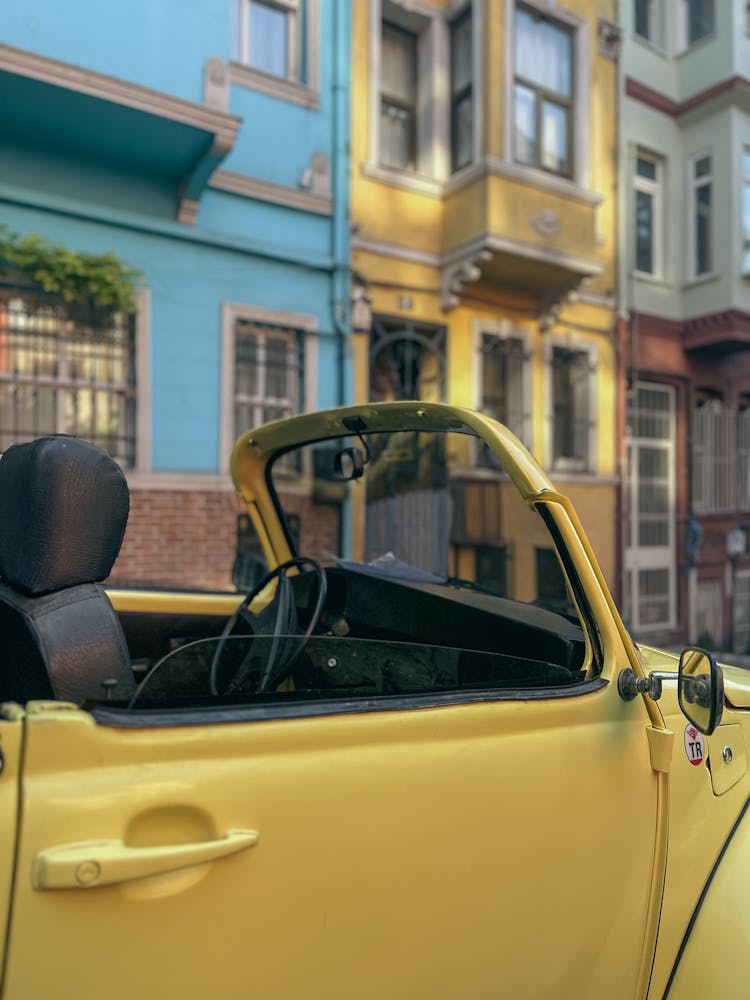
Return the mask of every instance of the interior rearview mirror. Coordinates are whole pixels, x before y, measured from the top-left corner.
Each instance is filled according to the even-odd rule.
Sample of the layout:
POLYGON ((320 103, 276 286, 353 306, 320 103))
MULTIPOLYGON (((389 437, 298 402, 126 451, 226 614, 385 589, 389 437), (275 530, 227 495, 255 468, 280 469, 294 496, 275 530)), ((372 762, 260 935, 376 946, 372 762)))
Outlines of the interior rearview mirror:
POLYGON ((678 695, 680 707, 683 713, 696 728, 705 735, 710 735, 720 723, 723 709, 724 696, 722 671, 712 654, 699 648, 692 647, 684 650, 680 658, 679 666, 678 695))
POLYGON ((349 447, 343 449, 336 454, 334 458, 334 472, 337 478, 344 481, 349 481, 356 480, 362 477, 364 470, 365 463, 363 451, 356 447, 349 447))

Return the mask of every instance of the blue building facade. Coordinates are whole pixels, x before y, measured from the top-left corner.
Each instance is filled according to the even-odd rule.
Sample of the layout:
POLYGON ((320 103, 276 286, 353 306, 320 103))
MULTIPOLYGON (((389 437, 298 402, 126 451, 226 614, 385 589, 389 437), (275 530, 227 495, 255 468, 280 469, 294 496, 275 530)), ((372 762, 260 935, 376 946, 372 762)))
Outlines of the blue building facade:
POLYGON ((336 405, 350 400, 348 179, 350 31, 348 0, 224 0, 186 4, 171 0, 133 0, 125 5, 56 4, 48 0, 5 0, 0 48, 0 222, 19 234, 34 232, 78 252, 111 253, 143 274, 136 313, 128 330, 84 350, 74 322, 59 320, 55 328, 6 280, 0 311, 0 429, 2 447, 40 433, 70 432, 107 442, 126 468, 132 495, 131 522, 115 576, 122 580, 214 587, 228 585, 237 536, 237 510, 228 474, 230 444, 242 429, 289 413, 336 405), (210 551, 198 553, 209 516, 214 524, 210 551), (48 361, 50 338, 56 343, 56 361, 48 361), (202 565, 202 577, 196 580, 189 565, 202 565))

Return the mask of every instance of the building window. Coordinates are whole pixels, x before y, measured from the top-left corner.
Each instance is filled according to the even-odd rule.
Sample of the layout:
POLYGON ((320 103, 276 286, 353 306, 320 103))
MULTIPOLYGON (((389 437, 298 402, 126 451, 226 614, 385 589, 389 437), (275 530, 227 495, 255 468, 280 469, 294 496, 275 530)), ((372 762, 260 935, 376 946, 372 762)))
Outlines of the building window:
POLYGON ((636 159, 635 188, 635 270, 643 274, 658 275, 661 271, 661 202, 662 166, 658 160, 644 153, 639 152, 636 159))
POLYGON ((454 172, 471 163, 473 156, 473 70, 472 47, 472 22, 469 8, 465 13, 451 23, 450 30, 451 62, 451 98, 450 121, 451 145, 451 170, 454 172))
POLYGON ((692 277, 700 277, 713 271, 712 210, 712 160, 710 155, 702 155, 691 160, 692 204, 691 252, 692 277))
POLYGON ((699 399, 692 418, 692 509, 695 514, 713 514, 733 512, 737 509, 737 486, 739 458, 737 450, 737 415, 718 398, 707 398, 704 392, 699 399))
POLYGON ((267 74, 287 80, 296 81, 300 79, 299 54, 300 14, 298 0, 236 0, 235 13, 234 51, 233 56, 234 60, 267 74))
POLYGON ((743 233, 742 252, 742 265, 743 273, 750 274, 750 148, 745 147, 742 154, 742 229, 743 233))
POLYGON ((488 332, 482 332, 480 346, 480 380, 479 409, 505 425, 527 444, 530 404, 527 387, 527 355, 525 341, 519 337, 503 336, 488 332))
POLYGON ((409 400, 419 399, 436 402, 445 398, 446 328, 397 319, 373 317, 370 341, 370 401, 409 400))
POLYGON ((673 389, 665 386, 638 383, 628 397, 627 430, 626 496, 628 509, 625 521, 625 559, 624 614, 633 629, 666 628, 673 626, 676 588, 675 521, 675 471, 674 464, 675 405, 673 389))
POLYGON ((514 156, 518 162, 566 176, 572 176, 573 41, 572 32, 536 10, 518 6, 515 12, 514 156))
POLYGON ((552 465, 554 469, 585 472, 591 471, 593 466, 594 388, 595 367, 590 349, 577 349, 561 345, 551 347, 551 417, 552 465))
POLYGON ((110 454, 125 467, 134 467, 136 460, 136 393, 135 316, 107 313, 77 316, 76 310, 52 297, 21 289, 5 289, 0 294, 0 452, 12 445, 45 435, 63 433, 89 440, 110 454))
POLYGON ((300 412, 303 401, 303 372, 302 368, 303 348, 301 331, 263 324, 239 317, 235 324, 234 374, 234 434, 235 438, 249 429, 300 412))
POLYGON ((655 41, 655 0, 635 0, 634 12, 635 16, 635 24, 634 28, 635 34, 651 42, 655 41))
POLYGON ((382 25, 381 116, 380 153, 382 166, 403 169, 416 169, 417 82, 417 37, 413 33, 384 21, 382 25))
POLYGON ((681 0, 678 10, 680 19, 679 32, 682 42, 682 47, 685 48, 714 33, 715 29, 715 5, 714 0, 681 0))

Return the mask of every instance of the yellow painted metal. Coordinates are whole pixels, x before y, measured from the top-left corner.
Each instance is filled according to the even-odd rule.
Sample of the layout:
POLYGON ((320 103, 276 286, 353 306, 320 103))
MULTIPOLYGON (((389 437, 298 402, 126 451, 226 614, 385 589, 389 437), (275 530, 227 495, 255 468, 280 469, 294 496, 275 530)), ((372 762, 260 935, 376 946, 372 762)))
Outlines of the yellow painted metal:
POLYGON ((711 768, 710 772, 713 790, 716 795, 722 795, 743 778, 747 771, 747 759, 742 724, 725 724, 718 727, 706 740, 711 768))
POLYGON ((724 1000, 747 1000, 750 981, 750 922, 748 918, 748 886, 750 882, 750 820, 746 815, 728 845, 724 856, 699 911, 668 996, 669 1000, 693 1000, 696 996, 720 998, 724 1000))
POLYGON ((258 839, 257 832, 248 830, 230 830, 223 837, 195 843, 133 847, 118 839, 86 841, 79 843, 58 845, 42 850, 35 858, 32 870, 32 885, 36 890, 86 889, 146 878, 206 863, 235 853, 255 845, 258 839))
POLYGON ((0 983, 4 972, 5 950, 12 897, 12 888, 15 866, 15 856, 19 806, 18 798, 23 736, 23 710, 14 705, 3 705, 0 717, 0 749, 2 764, 0 775, 0 983))
POLYGON ((195 593, 111 588, 107 588, 107 593, 114 608, 119 612, 202 614, 229 617, 237 607, 243 595, 238 593, 195 593))
POLYGON ((649 720, 640 699, 625 705, 611 685, 585 695, 549 700, 489 703, 291 720, 131 730, 97 725, 86 712, 42 710, 29 717, 24 784, 24 831, 18 859, 13 928, 4 1000, 53 995, 53 984, 75 981, 77 1000, 98 997, 105 978, 110 996, 246 997, 250 992, 267 1000, 304 996, 366 1000, 391 996, 453 1000, 459 996, 568 997, 635 996, 652 867, 647 845, 655 839, 655 781, 643 728, 649 720), (214 840, 228 829, 256 829, 260 840, 252 851, 149 878, 81 891, 38 892, 31 887, 35 858, 55 841, 60 844, 115 839, 134 849, 214 840), (138 961, 123 961, 123 941, 138 961), (45 962, 38 962, 39 940, 45 941, 45 962))

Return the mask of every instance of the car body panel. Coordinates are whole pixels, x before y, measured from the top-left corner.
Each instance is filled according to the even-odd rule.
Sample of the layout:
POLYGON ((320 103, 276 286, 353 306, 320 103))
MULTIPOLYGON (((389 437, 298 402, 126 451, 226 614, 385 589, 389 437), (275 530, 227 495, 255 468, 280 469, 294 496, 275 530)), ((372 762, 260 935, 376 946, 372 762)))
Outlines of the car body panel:
POLYGON ((0 718, 0 982, 4 966, 8 927, 11 909, 19 810, 18 797, 24 729, 23 723, 24 713, 18 706, 6 706, 0 718))
POLYGON ((666 1000, 686 1000, 697 995, 719 997, 723 1000, 743 1000, 747 997, 750 980, 750 923, 748 919, 747 887, 750 881, 750 822, 747 817, 747 808, 750 800, 746 800, 735 827, 730 830, 714 869, 694 912, 689 932, 684 941, 684 949, 663 994, 666 1000))
POLYGON ((654 839, 655 785, 642 728, 648 719, 641 703, 623 704, 609 684, 574 698, 489 703, 295 720, 128 729, 96 724, 89 713, 48 705, 29 711, 24 780, 24 815, 5 998, 49 995, 51 969, 57 981, 76 982, 76 997, 98 997, 106 979, 108 995, 246 996, 248 988, 264 998, 315 995, 357 997, 472 996, 613 996, 625 985, 632 996, 641 955, 651 864, 649 852, 636 852, 623 867, 634 840, 649 844, 654 839), (132 846, 206 841, 238 828, 258 831, 256 847, 207 864, 120 885, 41 891, 31 887, 35 858, 49 847, 118 838, 132 846), (542 964, 538 959, 539 940, 550 942, 542 964), (44 939, 45 963, 33 961, 44 939), (587 970, 587 986, 580 986, 582 962, 587 970))

